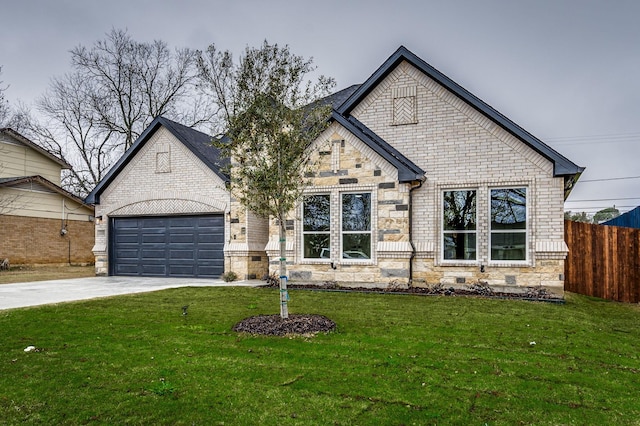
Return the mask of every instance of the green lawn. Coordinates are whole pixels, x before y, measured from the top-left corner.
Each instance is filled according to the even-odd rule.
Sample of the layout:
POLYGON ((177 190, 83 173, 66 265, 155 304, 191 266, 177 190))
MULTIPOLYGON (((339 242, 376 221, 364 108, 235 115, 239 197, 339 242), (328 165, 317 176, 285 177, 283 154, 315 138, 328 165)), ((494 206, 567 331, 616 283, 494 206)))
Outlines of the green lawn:
POLYGON ((283 338, 236 335, 230 327, 247 316, 278 313, 278 290, 247 288, 186 288, 147 294, 0 312, 0 424, 86 424, 283 425, 452 424, 475 425, 640 424, 640 308, 570 294, 565 305, 475 298, 291 291, 290 312, 323 314, 337 322, 338 332, 312 337, 283 338), (189 304, 187 317, 182 315, 182 306, 189 304), (23 352, 31 344, 36 351, 23 352))

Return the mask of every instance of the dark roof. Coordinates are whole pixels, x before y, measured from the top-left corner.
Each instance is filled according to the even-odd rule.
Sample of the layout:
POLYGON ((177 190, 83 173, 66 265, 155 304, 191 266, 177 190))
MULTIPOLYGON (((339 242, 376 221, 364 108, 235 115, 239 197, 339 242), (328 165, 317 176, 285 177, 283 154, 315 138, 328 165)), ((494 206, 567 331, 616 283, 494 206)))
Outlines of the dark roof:
POLYGON ((425 173, 423 170, 408 159, 353 116, 346 118, 342 116, 334 111, 331 118, 336 121, 350 132, 397 168, 399 182, 409 182, 421 180, 425 173))
POLYGON ((39 175, 32 176, 26 176, 16 177, 0 178, 0 187, 9 187, 27 183, 37 183, 43 186, 77 202, 87 207, 92 209, 93 207, 89 205, 81 198, 69 192, 52 182, 39 175))
POLYGON ((402 45, 361 85, 336 109, 340 115, 348 117, 355 106, 360 102, 388 75, 403 61, 408 62, 480 112, 498 124, 507 131, 524 142, 541 155, 546 158, 554 164, 554 176, 573 176, 582 173, 585 167, 580 167, 575 164, 551 148, 484 102, 414 54, 402 45))
POLYGON ((43 155, 55 162, 59 164, 63 169, 70 169, 73 167, 71 165, 62 159, 53 154, 16 131, 10 128, 0 128, 0 133, 5 133, 43 155))
POLYGON ((615 226, 631 228, 640 229, 640 206, 639 206, 617 217, 602 223, 602 225, 615 226))
POLYGON ((322 99, 321 98, 321 102, 326 103, 330 103, 333 108, 336 109, 346 101, 360 86, 360 84, 355 84, 332 94, 322 99))
POLYGON ((91 192, 86 198, 85 201, 90 204, 99 204, 99 198, 101 194, 118 174, 135 156, 157 130, 162 126, 168 130, 224 181, 228 182, 229 178, 223 171, 225 167, 228 163, 228 159, 221 158, 219 150, 212 145, 212 137, 195 129, 191 128, 162 117, 157 117, 152 122, 91 192))

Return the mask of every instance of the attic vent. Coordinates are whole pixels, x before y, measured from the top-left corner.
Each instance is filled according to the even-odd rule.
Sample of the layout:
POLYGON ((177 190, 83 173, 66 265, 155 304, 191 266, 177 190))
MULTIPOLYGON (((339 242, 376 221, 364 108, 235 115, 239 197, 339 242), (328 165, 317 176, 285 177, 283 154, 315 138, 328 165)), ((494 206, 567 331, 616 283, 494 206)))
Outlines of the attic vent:
POLYGON ((393 102, 393 112, 392 125, 417 124, 417 102, 416 98, 417 90, 417 86, 406 87, 394 88, 392 92, 393 102))
POLYGON ((156 152, 156 173, 171 173, 171 161, 169 144, 158 144, 156 152))

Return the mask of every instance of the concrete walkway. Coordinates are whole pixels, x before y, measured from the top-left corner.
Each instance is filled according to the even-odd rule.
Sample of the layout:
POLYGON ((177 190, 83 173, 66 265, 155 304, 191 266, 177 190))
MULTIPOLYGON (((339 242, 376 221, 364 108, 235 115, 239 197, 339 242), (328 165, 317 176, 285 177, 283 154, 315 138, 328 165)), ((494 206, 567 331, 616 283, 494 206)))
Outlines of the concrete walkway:
POLYGON ((128 294, 148 292, 172 288, 185 287, 243 286, 255 287, 265 285, 264 281, 253 280, 249 281, 236 281, 232 283, 227 283, 221 280, 186 278, 163 278, 110 276, 55 280, 0 285, 0 310, 65 302, 128 294))

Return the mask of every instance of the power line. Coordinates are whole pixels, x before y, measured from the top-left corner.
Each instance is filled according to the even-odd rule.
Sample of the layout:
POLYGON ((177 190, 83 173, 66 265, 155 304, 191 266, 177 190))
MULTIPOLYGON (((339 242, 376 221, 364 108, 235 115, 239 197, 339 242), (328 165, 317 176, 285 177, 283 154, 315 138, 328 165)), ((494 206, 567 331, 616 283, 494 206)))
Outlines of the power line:
POLYGON ((609 178, 595 179, 583 180, 579 180, 580 183, 593 182, 608 181, 621 180, 636 179, 640 178, 640 176, 631 176, 629 177, 623 177, 609 178))
POLYGON ((565 204, 567 202, 593 202, 606 201, 627 200, 631 200, 640 199, 640 197, 620 197, 622 198, 617 198, 599 199, 579 200, 565 200, 565 204))
POLYGON ((624 139, 631 139, 640 138, 640 133, 623 133, 619 134, 614 134, 592 135, 575 136, 559 137, 550 137, 543 140, 560 142, 561 143, 565 141, 595 140, 601 140, 624 139))

